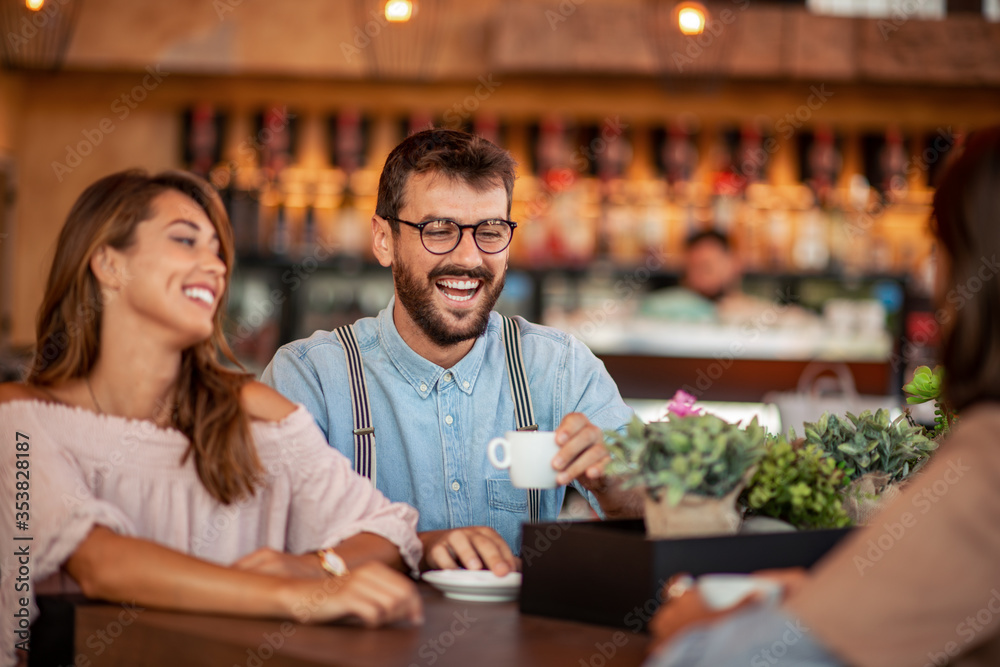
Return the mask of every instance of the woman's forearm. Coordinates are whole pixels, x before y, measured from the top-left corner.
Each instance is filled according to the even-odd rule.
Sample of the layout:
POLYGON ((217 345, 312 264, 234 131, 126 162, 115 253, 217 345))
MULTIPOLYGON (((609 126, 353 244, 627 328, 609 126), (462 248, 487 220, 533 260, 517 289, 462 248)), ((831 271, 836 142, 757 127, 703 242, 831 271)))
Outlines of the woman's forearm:
POLYGON ((365 562, 378 561, 403 572, 409 572, 408 566, 404 563, 398 546, 382 536, 371 533, 361 533, 346 539, 334 547, 335 552, 344 560, 349 569, 353 569, 365 562))
POLYGON ((112 601, 128 601, 145 606, 182 611, 191 611, 249 616, 291 617, 295 603, 295 581, 225 567, 207 562, 142 539, 121 536, 103 527, 95 527, 66 563, 66 568, 87 596, 112 601))

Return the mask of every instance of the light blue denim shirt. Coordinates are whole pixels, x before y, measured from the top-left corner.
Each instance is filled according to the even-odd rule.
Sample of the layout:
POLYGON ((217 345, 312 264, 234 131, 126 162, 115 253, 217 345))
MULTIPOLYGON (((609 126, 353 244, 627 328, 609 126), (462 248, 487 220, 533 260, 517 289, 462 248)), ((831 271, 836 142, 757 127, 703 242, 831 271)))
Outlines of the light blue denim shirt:
MULTIPOLYGON (((492 312, 486 334, 478 339, 469 353, 453 367, 445 369, 421 357, 406 345, 393 324, 393 300, 376 318, 364 318, 354 324, 367 379, 377 453, 377 488, 391 500, 407 502, 420 510, 419 531, 483 525, 496 529, 517 554, 520 550, 521 523, 528 520, 527 491, 511 486, 507 470, 497 470, 487 461, 487 442, 516 428, 501 336, 501 316, 492 312)), ((554 430, 568 412, 581 412, 602 429, 622 429, 632 415, 602 363, 582 343, 564 332, 518 319, 522 334, 523 357, 539 430, 554 430)), ((264 371, 261 380, 294 401, 305 404, 330 443, 354 463, 351 401, 344 350, 333 333, 319 330, 309 338, 283 345, 264 371)), ((541 492, 540 515, 542 521, 556 520, 565 494, 565 486, 541 492)), ((593 507, 600 513, 595 497, 585 492, 593 507)))

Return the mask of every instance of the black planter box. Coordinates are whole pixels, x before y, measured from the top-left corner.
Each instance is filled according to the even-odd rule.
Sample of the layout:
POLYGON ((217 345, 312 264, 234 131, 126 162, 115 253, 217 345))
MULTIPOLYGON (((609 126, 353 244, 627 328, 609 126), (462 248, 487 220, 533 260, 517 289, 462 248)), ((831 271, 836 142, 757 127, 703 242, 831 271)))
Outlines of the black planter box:
POLYGON ((522 535, 523 580, 520 601, 521 612, 626 628, 633 631, 641 631, 659 605, 663 583, 675 574, 685 572, 695 576, 710 573, 749 573, 761 569, 795 567, 810 567, 847 534, 851 529, 824 530, 679 539, 647 540, 643 520, 524 524, 522 535))

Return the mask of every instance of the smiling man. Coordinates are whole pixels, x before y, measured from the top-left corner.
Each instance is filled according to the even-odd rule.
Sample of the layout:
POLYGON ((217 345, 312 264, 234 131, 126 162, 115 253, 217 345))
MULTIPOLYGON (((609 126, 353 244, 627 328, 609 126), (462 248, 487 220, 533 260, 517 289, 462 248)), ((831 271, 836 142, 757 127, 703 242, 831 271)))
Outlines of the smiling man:
POLYGON ((601 430, 622 428, 632 415, 602 363, 581 343, 563 332, 492 312, 504 285, 514 224, 510 219, 515 163, 508 153, 482 138, 453 130, 433 129, 411 135, 389 154, 380 179, 376 212, 371 221, 375 257, 394 274, 395 296, 378 316, 282 346, 261 379, 310 410, 332 446, 339 450, 391 500, 407 502, 419 509, 426 568, 489 568, 501 575, 516 566, 522 521, 556 519, 568 484, 575 484, 605 516, 638 515, 636 497, 607 483, 602 473, 608 459, 601 430), (562 487, 531 492, 511 486, 507 472, 494 469, 487 460, 486 445, 493 437, 517 429, 555 430, 560 450, 552 461, 562 487))

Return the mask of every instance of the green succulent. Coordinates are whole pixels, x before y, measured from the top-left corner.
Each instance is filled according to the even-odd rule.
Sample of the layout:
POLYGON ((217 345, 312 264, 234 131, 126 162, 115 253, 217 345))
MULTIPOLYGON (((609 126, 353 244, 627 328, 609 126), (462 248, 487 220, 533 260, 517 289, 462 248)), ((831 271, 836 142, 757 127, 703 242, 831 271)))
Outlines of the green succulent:
POLYGON ((815 444, 796 447, 783 436, 768 439, 767 449, 750 483, 741 496, 741 501, 755 514, 783 520, 801 529, 841 528, 852 524, 845 510, 841 493, 847 484, 847 477, 832 456, 815 444))
POLYGON ((607 468, 608 475, 621 477, 625 488, 641 486, 657 501, 666 493, 669 504, 676 505, 686 493, 719 498, 734 490, 748 471, 763 455, 766 432, 754 418, 745 428, 729 423, 714 415, 672 416, 668 421, 645 423, 635 416, 623 434, 613 431, 606 432, 606 441, 612 459, 607 468))
POLYGON ((957 417, 946 408, 941 398, 944 374, 944 369, 939 365, 932 370, 926 366, 920 366, 915 369, 911 381, 902 387, 903 391, 908 394, 907 404, 914 405, 933 400, 935 404, 935 425, 932 434, 939 436, 946 433, 957 417))
POLYGON ((908 404, 918 404, 940 398, 943 378, 943 368, 938 366, 933 370, 926 366, 921 366, 915 369, 911 382, 902 387, 903 391, 910 395, 907 399, 908 404))
POLYGON ((888 474, 892 483, 906 478, 920 467, 937 447, 937 443, 925 436, 922 427, 910 425, 904 414, 894 420, 890 420, 888 411, 880 408, 875 414, 867 410, 856 416, 848 412, 845 419, 826 413, 817 422, 804 424, 806 444, 818 446, 832 456, 849 480, 854 480, 870 472, 883 472, 888 474))

